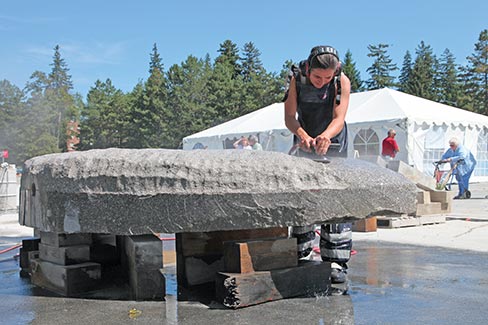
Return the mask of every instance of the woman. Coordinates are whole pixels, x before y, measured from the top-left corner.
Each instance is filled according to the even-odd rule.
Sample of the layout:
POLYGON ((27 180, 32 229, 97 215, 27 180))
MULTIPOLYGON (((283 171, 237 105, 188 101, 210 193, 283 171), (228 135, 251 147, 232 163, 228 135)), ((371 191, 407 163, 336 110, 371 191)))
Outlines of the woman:
MULTIPOLYGON (((347 157, 347 127, 345 120, 349 102, 350 92, 350 80, 341 70, 339 57, 337 51, 329 46, 317 46, 312 49, 308 59, 301 62, 298 68, 293 66, 289 78, 289 86, 285 96, 285 123, 287 127, 294 135, 294 144, 307 153, 313 151, 318 155, 347 157), (338 144, 331 147, 332 142, 338 144)), ((320 243, 322 261, 332 262, 331 282, 336 283, 342 283, 346 281, 346 270, 352 246, 352 225, 348 223, 322 225, 320 243)), ((297 238, 298 246, 298 254, 300 258, 305 258, 311 253, 315 236, 313 232, 313 225, 303 227, 293 227, 292 235, 297 238)))
POLYGON ((477 162, 474 156, 468 149, 461 145, 458 139, 454 137, 449 140, 449 149, 444 153, 442 157, 442 161, 449 162, 451 165, 451 169, 457 162, 458 164, 456 168, 455 174, 459 189, 458 194, 454 199, 463 199, 470 198, 471 194, 469 190, 469 180, 477 162))

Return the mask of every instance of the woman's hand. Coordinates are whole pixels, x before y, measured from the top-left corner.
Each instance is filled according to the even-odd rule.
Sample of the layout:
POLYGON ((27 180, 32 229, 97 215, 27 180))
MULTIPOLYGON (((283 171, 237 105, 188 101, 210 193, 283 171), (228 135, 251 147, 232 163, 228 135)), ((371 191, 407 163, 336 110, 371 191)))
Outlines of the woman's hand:
POLYGON ((325 155, 327 152, 331 143, 331 141, 329 137, 323 134, 321 134, 314 140, 315 146, 314 144, 316 154, 321 155, 325 155))
POLYGON ((315 139, 311 138, 308 134, 300 138, 300 141, 299 146, 301 150, 306 152, 310 152, 312 151, 312 147, 315 147, 315 139))

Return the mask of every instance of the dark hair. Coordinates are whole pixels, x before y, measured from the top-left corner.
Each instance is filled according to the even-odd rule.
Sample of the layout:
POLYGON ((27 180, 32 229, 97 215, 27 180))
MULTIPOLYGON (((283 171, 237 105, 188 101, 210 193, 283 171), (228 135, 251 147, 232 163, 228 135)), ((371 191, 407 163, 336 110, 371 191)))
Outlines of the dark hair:
POLYGON ((311 70, 314 69, 318 68, 323 69, 331 69, 335 70, 337 69, 339 65, 339 61, 335 55, 331 54, 324 53, 313 57, 311 60, 309 69, 311 70))
POLYGON ((327 69, 332 69, 337 71, 335 72, 340 72, 340 60, 339 55, 337 51, 334 47, 326 45, 320 45, 312 48, 310 54, 308 58, 308 67, 309 71, 316 68, 327 69))

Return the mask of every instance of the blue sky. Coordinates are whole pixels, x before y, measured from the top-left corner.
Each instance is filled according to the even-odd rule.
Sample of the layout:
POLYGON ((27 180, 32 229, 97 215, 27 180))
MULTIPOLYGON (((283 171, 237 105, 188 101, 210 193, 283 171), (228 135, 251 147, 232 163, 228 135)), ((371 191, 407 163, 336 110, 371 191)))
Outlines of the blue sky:
POLYGON ((326 43, 337 48, 342 58, 349 49, 363 80, 368 78, 366 71, 373 61, 367 57, 367 45, 383 43, 390 44, 389 55, 400 69, 406 50, 413 54, 421 41, 431 46, 438 57, 447 47, 454 55, 458 64, 466 64, 466 56, 472 54, 481 31, 488 28, 488 0, 466 0, 462 1, 430 0, 391 1, 381 0, 320 1, 258 0, 239 1, 229 0, 186 1, 142 0, 138 1, 88 0, 82 1, 52 0, 30 1, 3 1, 0 10, 0 80, 6 79, 22 89, 33 72, 37 70, 49 73, 55 44, 60 46, 62 55, 70 70, 75 90, 85 96, 97 79, 104 81, 109 77, 116 87, 126 92, 131 91, 138 81, 147 79, 150 53, 155 42, 166 69, 183 61, 191 54, 201 59, 208 53, 213 60, 217 57, 220 44, 229 39, 242 48, 245 43, 252 41, 261 53, 261 59, 268 72, 279 72, 286 59, 298 61, 307 57, 311 47, 326 43))

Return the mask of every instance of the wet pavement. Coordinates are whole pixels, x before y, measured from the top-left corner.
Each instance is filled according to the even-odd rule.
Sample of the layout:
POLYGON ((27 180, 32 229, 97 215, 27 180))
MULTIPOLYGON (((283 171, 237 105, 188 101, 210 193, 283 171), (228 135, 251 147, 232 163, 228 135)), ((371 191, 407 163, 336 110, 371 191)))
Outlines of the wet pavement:
MULTIPOLYGON (((350 260, 348 296, 323 296, 280 300, 237 310, 229 310, 214 302, 204 304, 198 301, 176 302, 174 276, 174 265, 167 267, 167 301, 143 302, 66 298, 54 296, 31 285, 29 280, 19 277, 18 260, 13 258, 15 250, 2 254, 0 266, 0 324, 144 324, 299 324, 461 324, 482 324, 488 317, 488 311, 483 303, 488 296, 488 254, 460 250, 359 241, 354 242, 356 253, 350 260)), ((7 241, 17 242, 21 239, 1 237, 3 250, 7 241)))
MULTIPOLYGON (((166 265, 167 291, 166 301, 143 302, 68 298, 56 296, 33 286, 28 280, 19 276, 18 248, 0 254, 0 324, 203 324, 414 324, 484 324, 488 318, 488 309, 483 305, 488 296, 488 254, 484 252, 428 246, 419 246, 372 240, 354 240, 354 248, 357 253, 353 255, 349 264, 349 290, 347 295, 337 296, 321 295, 287 299, 236 310, 227 309, 215 302, 176 301, 175 264, 166 265)), ((471 219, 479 224, 488 221, 487 205, 488 183, 473 187, 474 198, 470 200, 456 201, 451 218, 453 224, 461 219, 471 219)), ((12 236, 10 232, 8 236, 0 235, 0 252, 22 241, 23 236, 12 236)), ((170 242, 164 242, 165 250, 174 248, 170 242)))
POLYGON ((351 260, 350 267, 351 288, 349 292, 352 300, 356 324, 484 324, 488 318, 488 311, 483 303, 488 296, 488 276, 486 270, 488 266, 487 254, 468 251, 431 247, 402 245, 391 243, 374 243, 355 241, 355 247, 358 252, 351 260))

